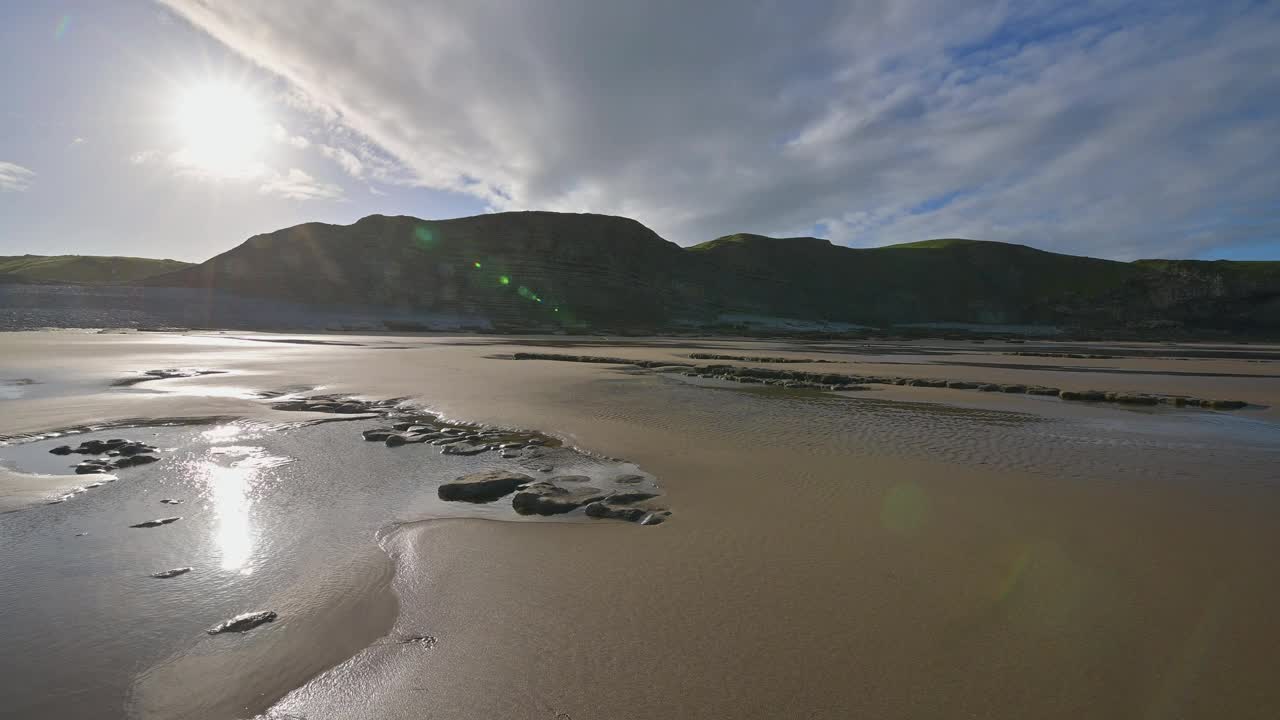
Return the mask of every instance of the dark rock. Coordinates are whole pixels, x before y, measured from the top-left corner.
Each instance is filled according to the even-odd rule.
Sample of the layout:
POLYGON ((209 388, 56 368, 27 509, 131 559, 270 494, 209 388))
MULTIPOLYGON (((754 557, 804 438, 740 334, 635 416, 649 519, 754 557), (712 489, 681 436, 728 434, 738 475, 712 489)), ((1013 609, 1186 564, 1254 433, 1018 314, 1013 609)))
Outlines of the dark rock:
POLYGON ((639 502, 657 497, 659 493, 635 490, 628 490, 624 491, 617 491, 609 495, 606 499, 608 503, 616 505, 639 502))
POLYGON ((646 479, 644 476, 632 474, 625 475, 614 478, 613 482, 617 484, 636 484, 644 482, 646 479))
POLYGON ((404 435, 398 434, 389 434, 384 440, 385 445, 388 447, 395 447, 403 445, 407 443, 407 439, 404 435))
POLYGON ((1069 400, 1091 402, 1101 402, 1106 400, 1106 393, 1094 390, 1076 391, 1063 390, 1059 392, 1059 397, 1064 400, 1069 400))
POLYGON ((412 422, 399 422, 392 425, 393 429, 397 431, 405 431, 416 425, 412 422))
POLYGON ((1027 392, 1027 386, 1019 384, 1005 384, 1000 386, 1000 391, 1005 393, 1018 394, 1023 394, 1027 392))
POLYGON ((181 567, 162 571, 151 574, 151 577, 161 579, 166 579, 171 578, 185 574, 191 571, 192 567, 181 567))
POLYGON ((671 516, 671 512, 666 510, 652 512, 644 516, 639 522, 640 525, 646 526, 657 525, 662 523, 671 516))
POLYGON ((1032 386, 1027 389, 1027 394, 1041 396, 1057 396, 1061 393, 1059 388, 1039 386, 1032 386))
POLYGON ((173 499, 167 498, 160 501, 163 504, 173 505, 182 504, 184 500, 178 499, 173 499))
POLYGON ((1248 403, 1243 401, 1233 400, 1202 400, 1200 406, 1220 410, 1227 410, 1238 409, 1246 407, 1248 403))
POLYGON ((242 614, 234 617, 212 628, 208 629, 207 633, 211 635, 229 632, 244 632, 266 623, 273 622, 279 616, 273 611, 256 611, 242 614))
POLYGON ((73 449, 68 445, 63 445, 51 449, 48 451, 52 454, 59 455, 68 455, 72 453, 73 449))
POLYGON ((602 499, 606 493, 597 488, 587 486, 569 489, 544 481, 538 481, 527 485, 518 490, 513 498, 513 508, 520 514, 556 515, 569 512, 591 502, 602 499))
POLYGON ((946 388, 957 389, 975 389, 978 385, 972 382, 951 380, 946 383, 946 388))
POLYGON ((158 451, 155 447, 139 442, 124 444, 113 451, 118 453, 119 455, 128 457, 158 451))
POLYGON ((180 516, 175 516, 147 521, 129 526, 131 528, 148 528, 157 527, 175 522, 183 518, 180 516))
POLYGON ((393 431, 385 428, 377 428, 363 431, 362 435, 365 441, 386 441, 393 433, 393 431))
POLYGON ((608 519, 615 519, 633 522, 638 522, 648 515, 650 511, 639 507, 624 505, 614 505, 600 500, 586 505, 584 511, 589 517, 608 519))
POLYGON ((996 384, 988 383, 978 384, 977 390, 984 392, 996 392, 1000 391, 1000 386, 996 384))
POLYGON ((114 461, 113 466, 116 468, 122 468, 142 465, 152 463, 158 461, 157 457, 150 455, 134 455, 127 457, 122 457, 114 461))
POLYGON ((490 502, 513 492, 520 486, 535 481, 532 477, 519 473, 498 470, 469 474, 440 485, 438 489, 438 498, 448 501, 460 501, 480 503, 490 502))
POLYGON ((467 456, 479 454, 489 450, 490 446, 486 444, 476 444, 468 442, 459 442, 444 446, 442 450, 442 454, 451 455, 462 455, 467 456))
POLYGON ((101 474, 109 472, 110 466, 103 461, 85 461, 75 466, 75 474, 101 474))

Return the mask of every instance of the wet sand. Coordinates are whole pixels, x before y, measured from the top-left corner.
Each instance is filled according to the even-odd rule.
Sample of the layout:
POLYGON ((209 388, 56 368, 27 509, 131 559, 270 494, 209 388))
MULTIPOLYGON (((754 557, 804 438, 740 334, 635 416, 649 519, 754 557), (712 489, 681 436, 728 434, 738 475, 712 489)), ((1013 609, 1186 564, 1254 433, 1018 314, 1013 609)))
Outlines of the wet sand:
MULTIPOLYGON (((1078 360, 999 355, 1023 348, 919 342, 856 350, 747 341, 668 339, 630 341, 486 338, 349 338, 361 346, 279 344, 214 336, 24 333, 5 336, 4 375, 39 379, 0 416, 0 435, 16 435, 120 418, 264 414, 249 391, 299 385, 377 397, 417 396, 449 417, 550 432, 584 449, 632 461, 659 477, 676 517, 662 526, 439 520, 402 526, 384 541, 397 561, 398 613, 352 605, 298 626, 281 652, 350 655, 319 629, 360 616, 438 638, 430 649, 376 644, 302 686, 266 712, 275 717, 373 718, 932 717, 1273 717, 1280 712, 1280 691, 1272 680, 1280 642, 1271 607, 1280 583, 1270 555, 1280 543, 1280 491, 1274 471, 1280 386, 1274 364, 1229 358, 1078 360), (1031 397, 905 387, 882 387, 854 398, 717 385, 605 366, 489 358, 544 344, 604 355, 687 362, 690 348, 841 360, 813 371, 880 373, 1248 399, 1261 407, 1229 413, 1100 407, 1031 397), (167 367, 223 368, 230 373, 108 390, 109 383, 132 372, 167 367), (1197 376, 1109 372, 1105 370, 1174 368, 1197 376), (939 359, 1020 367, 939 364, 939 359), (1062 371, 1078 362, 1098 372, 1062 371)), ((209 678, 211 664, 178 664, 141 673, 138 717, 226 716, 230 708, 183 703, 227 687, 209 678)), ((272 674, 279 657, 260 657, 258 697, 275 699, 306 679, 272 674)))

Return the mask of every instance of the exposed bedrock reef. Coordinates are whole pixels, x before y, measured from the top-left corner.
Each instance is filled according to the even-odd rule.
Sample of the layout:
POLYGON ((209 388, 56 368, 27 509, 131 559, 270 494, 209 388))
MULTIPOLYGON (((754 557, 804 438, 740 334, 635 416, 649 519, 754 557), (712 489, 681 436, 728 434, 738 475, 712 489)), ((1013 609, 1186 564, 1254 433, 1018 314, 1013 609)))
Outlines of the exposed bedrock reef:
MULTIPOLYGON (((846 248, 812 237, 776 238, 740 233, 683 249, 632 219, 612 216, 542 212, 510 212, 439 221, 373 215, 346 226, 310 223, 255 236, 204 263, 144 279, 140 284, 153 288, 199 288, 189 301, 230 302, 225 296, 270 298, 296 306, 329 309, 335 318, 355 307, 402 331, 446 326, 496 330, 610 330, 632 332, 667 330, 841 330, 921 323, 965 323, 1050 326, 1092 332, 1175 335, 1205 331, 1280 336, 1280 262, 1149 260, 1121 262, 1051 253, 1020 245, 970 240, 937 240, 871 249, 846 248)), ((213 308, 204 317, 224 317, 213 308)))
POLYGON ((440 417, 404 406, 398 399, 367 401, 337 395, 276 400, 272 405, 275 410, 381 416, 387 425, 360 432, 366 442, 380 442, 389 448, 420 446, 438 448, 441 454, 471 456, 494 455, 500 468, 490 466, 441 482, 436 493, 442 501, 488 504, 511 496, 512 509, 519 515, 562 515, 602 502, 619 511, 611 515, 585 511, 581 514, 591 517, 624 520, 646 525, 661 524, 672 512, 656 502, 660 494, 653 479, 622 470, 598 472, 596 477, 555 473, 557 468, 575 466, 581 454, 576 449, 564 447, 558 439, 540 433, 449 422, 440 417))
POLYGON ((684 375, 750 384, 768 384, 787 388, 835 391, 855 391, 868 389, 866 385, 877 384, 1052 396, 1067 400, 1089 402, 1107 402, 1131 405, 1170 405, 1178 407, 1198 407, 1219 410, 1233 410, 1247 407, 1249 403, 1241 400, 1209 399, 1190 396, 1095 390, 1074 391, 1045 386, 1004 383, 1000 384, 948 379, 810 372, 768 368, 745 367, 725 364, 699 365, 667 362, 641 361, 610 357, 520 352, 511 356, 517 360, 544 360, 624 365, 666 372, 680 372, 684 375))

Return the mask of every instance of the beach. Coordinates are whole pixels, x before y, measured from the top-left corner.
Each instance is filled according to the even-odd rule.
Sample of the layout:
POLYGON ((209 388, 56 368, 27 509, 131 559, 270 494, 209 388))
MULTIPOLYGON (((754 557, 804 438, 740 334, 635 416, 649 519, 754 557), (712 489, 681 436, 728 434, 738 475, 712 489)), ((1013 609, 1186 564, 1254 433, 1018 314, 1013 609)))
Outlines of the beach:
MULTIPOLYGON (((629 718, 1275 717, 1280 710, 1272 669, 1280 654, 1272 607, 1280 582, 1270 555, 1279 546, 1280 348, 1260 345, 1015 343, 942 340, 808 341, 678 337, 644 338, 52 331, 4 334, 0 464, 23 480, 0 476, 12 512, 0 514, 0 535, 22 546, 0 562, 0 596, 23 599, 59 590, 58 614, 27 601, 7 621, 23 628, 0 681, 18 717, 629 718), (311 417, 275 411, 266 392, 406 400, 449 421, 546 433, 600 463, 622 463, 656 479, 672 518, 655 527, 569 515, 532 521, 480 507, 454 513, 434 499, 434 484, 463 467, 361 443, 362 420, 300 425, 311 417), (34 495, 32 474, 55 468, 22 449, 60 441, 46 434, 118 422, 121 434, 157 433, 167 457, 251 447, 224 467, 256 469, 246 515, 255 538, 236 568, 227 566, 226 503, 171 478, 167 459, 66 499, 66 469, 34 495), (789 358, 786 369, 1243 400, 1242 410, 1074 402, 1019 393, 883 384, 846 392, 737 383, 632 365, 512 358, 527 351, 696 366, 692 353, 789 358), (232 638, 204 636, 209 617, 191 617, 186 581, 201 582, 202 613, 232 615, 270 605, 281 620, 232 638), (193 493, 173 528, 126 529, 164 484, 193 493), (109 621, 130 637, 107 663, 58 628, 65 615, 92 632, 109 621), (174 542, 183 537, 212 566, 169 581, 146 578, 174 542), (88 697, 39 691, 34 669, 66 673, 59 687, 92 686, 88 697), (221 372, 112 385, 166 367, 221 372), (92 587, 158 594, 146 620, 125 596, 92 587), (227 426, 245 435, 234 442, 203 434, 227 426), (217 606, 220 583, 244 590, 217 606)), ((781 367, 771 363, 723 360, 739 367, 781 367)))

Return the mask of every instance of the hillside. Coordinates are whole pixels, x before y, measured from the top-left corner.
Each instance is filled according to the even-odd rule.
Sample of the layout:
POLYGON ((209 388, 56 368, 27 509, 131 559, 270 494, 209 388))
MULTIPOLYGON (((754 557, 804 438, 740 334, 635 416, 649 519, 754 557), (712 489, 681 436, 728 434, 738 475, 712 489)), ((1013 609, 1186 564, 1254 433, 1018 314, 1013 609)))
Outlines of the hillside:
POLYGON ((143 258, 70 255, 55 256, 23 255, 19 256, 0 256, 0 282, 81 283, 97 283, 132 282, 191 266, 191 264, 174 260, 163 260, 143 258))
POLYGON ((460 314, 482 318, 496 327, 584 327, 640 330, 689 325, 713 326, 741 316, 875 325, 937 322, 1052 325, 1096 329, 1209 329, 1280 334, 1280 263, 1149 261, 1128 263, 1052 253, 1014 244, 952 239, 868 249, 845 248, 817 238, 776 238, 746 234, 729 235, 687 249, 674 245, 632 219, 597 215, 518 211, 432 222, 410 217, 369 216, 349 226, 312 223, 257 236, 207 262, 147 280, 145 284, 215 289, 317 305, 375 307, 429 314, 460 314))

